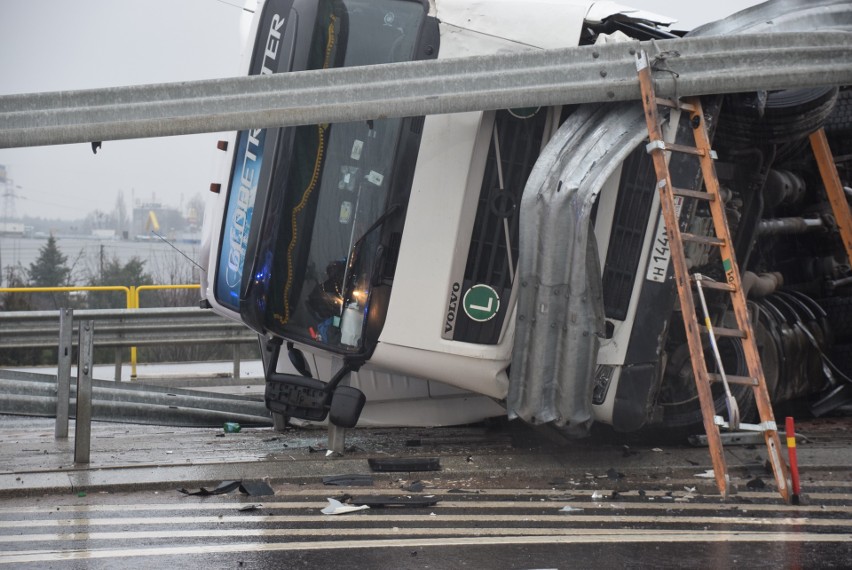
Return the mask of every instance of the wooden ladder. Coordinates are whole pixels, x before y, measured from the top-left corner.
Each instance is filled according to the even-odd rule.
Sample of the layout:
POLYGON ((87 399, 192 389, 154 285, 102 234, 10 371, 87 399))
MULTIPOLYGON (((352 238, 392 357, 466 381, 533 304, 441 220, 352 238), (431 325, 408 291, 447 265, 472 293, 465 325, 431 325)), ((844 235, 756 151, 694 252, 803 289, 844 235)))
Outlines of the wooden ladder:
POLYGON ((852 215, 839 178, 834 160, 828 144, 824 129, 821 128, 810 135, 810 142, 821 176, 829 202, 831 206, 839 233, 844 245, 848 260, 852 263, 852 215))
POLYGON ((787 466, 781 454, 779 436, 749 315, 719 188, 714 162, 715 153, 711 148, 701 102, 698 97, 686 98, 683 102, 657 99, 647 55, 644 51, 638 54, 637 67, 650 142, 646 149, 652 157, 657 178, 661 208, 667 231, 672 262, 699 400, 717 487, 725 499, 731 491, 720 431, 721 427, 763 432, 770 462, 779 493, 789 503, 792 499, 787 466), (716 236, 710 237, 694 235, 680 231, 675 203, 675 196, 707 201, 711 214, 716 236), (726 282, 721 284, 698 274, 690 275, 684 251, 685 240, 719 248, 726 282), (673 188, 667 158, 669 152, 685 153, 698 157, 706 191, 698 191, 673 188), (695 147, 668 143, 663 139, 658 104, 689 112, 695 142, 695 147), (722 368, 716 345, 716 335, 740 337, 748 369, 747 377, 727 375, 722 368), (738 325, 736 329, 713 328, 709 318, 703 292, 704 288, 728 292, 738 325), (740 423, 736 401, 730 393, 729 384, 742 384, 752 387, 760 420, 759 424, 740 423), (728 421, 717 415, 711 390, 711 382, 721 382, 725 387, 728 421), (708 335, 717 363, 718 373, 708 372, 701 333, 708 335), (699 327, 692 286, 697 289, 704 313, 704 327, 699 327))

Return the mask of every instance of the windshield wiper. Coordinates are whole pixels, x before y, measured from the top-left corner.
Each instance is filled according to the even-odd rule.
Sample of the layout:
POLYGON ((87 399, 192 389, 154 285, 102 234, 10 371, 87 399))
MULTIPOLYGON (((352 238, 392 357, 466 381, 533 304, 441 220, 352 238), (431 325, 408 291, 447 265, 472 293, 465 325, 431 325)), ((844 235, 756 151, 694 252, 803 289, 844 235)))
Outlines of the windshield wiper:
POLYGON ((346 262, 342 284, 343 292, 343 301, 341 304, 341 311, 345 310, 348 298, 349 287, 347 281, 350 273, 350 269, 355 257, 355 253, 367 237, 374 231, 379 228, 401 208, 398 203, 388 207, 383 214, 378 217, 350 247, 346 262))
POLYGON ((371 233, 382 225, 388 219, 397 212, 400 208, 399 204, 393 204, 380 216, 373 223, 353 244, 350 253, 356 249, 367 237, 371 233))

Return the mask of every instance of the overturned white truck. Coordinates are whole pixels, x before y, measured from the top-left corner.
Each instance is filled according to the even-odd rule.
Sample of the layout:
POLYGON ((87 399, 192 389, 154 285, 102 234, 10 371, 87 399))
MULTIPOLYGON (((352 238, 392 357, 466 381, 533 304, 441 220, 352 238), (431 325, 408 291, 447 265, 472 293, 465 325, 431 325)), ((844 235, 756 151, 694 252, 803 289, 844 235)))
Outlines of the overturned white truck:
MULTIPOLYGON (((267 380, 266 403, 277 419, 325 420, 340 425, 420 425, 459 424, 501 415, 556 427, 571 435, 584 435, 595 420, 627 432, 651 425, 680 426, 700 424, 700 413, 672 275, 652 164, 642 142, 647 136, 640 102, 514 109, 243 131, 221 146, 220 191, 207 218, 206 303, 221 314, 238 319, 262 335, 267 380)), ((817 86, 806 89, 706 97, 728 216, 749 297, 770 393, 776 403, 811 396, 821 413, 843 399, 852 366, 852 276, 807 141, 808 134, 824 125, 839 157, 840 175, 848 182, 851 90, 817 86)), ((504 0, 266 0, 256 9, 245 66, 252 75, 576 46, 624 36, 641 40, 675 37, 664 18, 607 2, 504 0)), ((827 28, 850 29, 852 13, 848 2, 788 0, 765 3, 690 33, 698 35, 827 28)), ((681 225, 699 236, 710 231, 709 211, 686 198, 681 207, 681 225)), ((671 158, 675 186, 697 189, 701 172, 688 158, 671 158)), ((722 339, 721 348, 728 373, 742 373, 743 358, 738 339, 722 339)), ((692 268, 716 267, 709 248, 691 244, 686 253, 692 268)), ((710 302, 716 323, 725 324, 727 309, 721 297, 710 302)), ((676 140, 690 128, 673 114, 668 132, 676 140)), ((734 387, 741 410, 748 410, 751 389, 734 387)))

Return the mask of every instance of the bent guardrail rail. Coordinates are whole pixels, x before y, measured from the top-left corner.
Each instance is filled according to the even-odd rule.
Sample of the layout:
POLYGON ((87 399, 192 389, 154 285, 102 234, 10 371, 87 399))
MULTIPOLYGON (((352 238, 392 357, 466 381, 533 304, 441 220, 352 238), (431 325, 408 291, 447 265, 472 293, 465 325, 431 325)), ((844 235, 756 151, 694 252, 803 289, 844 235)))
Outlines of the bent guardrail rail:
MULTIPOLYGON (((635 70, 635 55, 644 49, 671 73, 655 78, 657 94, 664 97, 699 95, 852 83, 852 36, 841 31, 817 30, 804 32, 757 33, 617 43, 552 50, 532 50, 517 53, 221 79, 49 93, 16 94, 0 97, 0 148, 62 144, 338 122, 519 107, 639 100, 640 92, 635 70)), ((839 3, 834 19, 852 10, 848 5, 839 3)))

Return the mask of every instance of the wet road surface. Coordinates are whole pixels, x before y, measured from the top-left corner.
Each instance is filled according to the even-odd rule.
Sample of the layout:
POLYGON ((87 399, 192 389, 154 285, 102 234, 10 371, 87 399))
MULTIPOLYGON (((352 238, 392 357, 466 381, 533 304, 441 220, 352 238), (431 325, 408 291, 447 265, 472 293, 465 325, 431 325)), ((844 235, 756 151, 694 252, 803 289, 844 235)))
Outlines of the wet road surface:
POLYGON ((727 502, 691 491, 631 491, 614 495, 612 489, 584 484, 567 489, 426 489, 414 496, 433 496, 438 504, 421 508, 399 507, 374 508, 341 515, 321 514, 327 498, 348 493, 358 505, 358 496, 382 497, 413 496, 396 488, 340 488, 276 485, 274 496, 252 497, 237 495, 195 497, 167 491, 6 500, 0 512, 0 566, 16 567, 97 568, 131 567, 144 568, 269 568, 298 565, 314 568, 428 568, 724 567, 780 568, 847 567, 852 555, 852 490, 837 482, 829 482, 830 492, 813 492, 808 505, 788 506, 766 493, 744 492, 727 502))
POLYGON ((852 555, 852 440, 847 419, 802 426, 803 500, 801 505, 784 505, 764 469, 761 446, 728 446, 730 473, 740 492, 724 501, 701 473, 710 466, 707 450, 635 437, 626 439, 606 433, 562 448, 524 430, 475 428, 356 430, 347 435, 347 454, 338 458, 325 458, 323 431, 250 429, 234 435, 218 431, 94 424, 91 465, 69 464, 69 441, 54 441, 49 420, 1 419, 0 424, 0 536, 0 568, 369 568, 848 568, 852 555), (177 488, 212 487, 224 479, 263 480, 274 494, 248 496, 237 492, 205 497, 181 495, 177 488), (435 502, 426 507, 381 506, 341 515, 323 515, 328 496, 360 503, 411 496, 435 502), (380 473, 370 471, 368 458, 439 458, 439 471, 380 473), (322 485, 323 476, 353 474, 368 478, 372 485, 342 487, 322 485))

